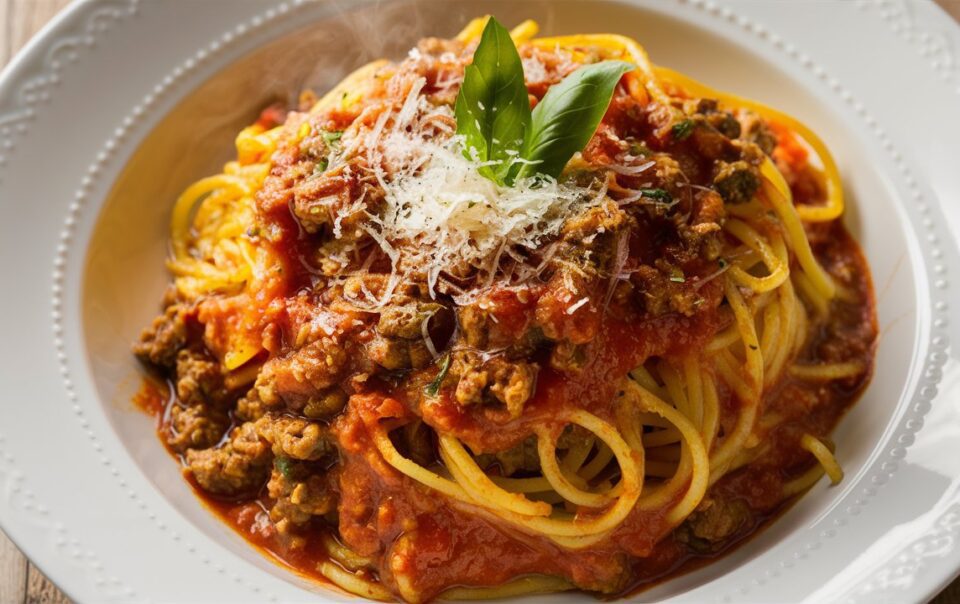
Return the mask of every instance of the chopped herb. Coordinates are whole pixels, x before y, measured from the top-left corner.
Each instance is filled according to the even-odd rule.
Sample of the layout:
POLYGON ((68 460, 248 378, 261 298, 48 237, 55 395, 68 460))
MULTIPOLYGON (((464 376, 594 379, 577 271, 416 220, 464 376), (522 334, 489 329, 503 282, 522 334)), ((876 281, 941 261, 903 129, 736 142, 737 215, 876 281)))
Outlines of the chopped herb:
POLYGON ((681 276, 671 276, 669 279, 670 281, 678 283, 684 283, 685 281, 685 277, 681 276))
POLYGON ((718 265, 721 269, 726 268, 728 264, 727 260, 721 257, 722 258, 718 258, 718 265))
POLYGON ((291 479, 294 468, 293 462, 289 457, 279 456, 274 459, 274 465, 286 479, 291 479))
POLYGON ((693 121, 688 119, 686 119, 673 125, 671 129, 672 134, 675 140, 682 141, 691 135, 695 125, 693 121))
POLYGON ((329 161, 325 158, 321 158, 317 163, 314 168, 313 173, 314 176, 319 175, 326 171, 328 167, 329 161))
POLYGON ((656 188, 652 189, 641 189, 640 192, 643 197, 646 197, 662 203, 671 203, 673 200, 672 195, 664 189, 656 188))
POLYGON ((424 389, 425 394, 431 397, 435 397, 439 393, 440 387, 448 372, 449 372, 451 361, 451 354, 446 354, 441 361, 440 370, 435 379, 428 384, 424 389))
POLYGON ((650 151, 646 144, 642 142, 631 142, 629 146, 629 152, 632 156, 637 157, 644 157, 650 154, 650 151))
POLYGON ((672 268, 670 272, 669 280, 672 282, 681 283, 685 283, 685 276, 682 270, 678 268, 672 268))
POLYGON ((339 141, 343 135, 343 131, 322 131, 321 136, 327 144, 329 146, 331 146, 339 141))

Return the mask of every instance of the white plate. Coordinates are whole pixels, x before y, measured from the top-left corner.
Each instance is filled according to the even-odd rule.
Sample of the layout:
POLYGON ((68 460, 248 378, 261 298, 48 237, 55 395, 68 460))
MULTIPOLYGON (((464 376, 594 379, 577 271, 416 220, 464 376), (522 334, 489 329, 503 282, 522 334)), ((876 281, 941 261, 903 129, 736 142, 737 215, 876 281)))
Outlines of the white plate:
POLYGON ((839 160, 851 206, 847 219, 873 266, 882 334, 875 379, 835 434, 847 479, 836 489, 821 484, 777 522, 731 556, 637 596, 637 602, 669 597, 675 602, 923 601, 960 570, 960 371, 955 347, 960 326, 957 239, 960 211, 960 29, 927 1, 837 2, 687 1, 454 3, 146 2, 116 0, 75 5, 44 30, 4 73, 0 87, 0 279, 2 290, 0 373, 0 516, 4 530, 72 597, 86 602, 301 602, 345 599, 301 580, 262 557, 200 506, 153 434, 152 422, 128 403, 139 376, 128 345, 156 311, 166 277, 162 265, 167 218, 174 196, 187 182, 218 167, 230 152, 232 136, 270 98, 311 84, 321 89, 370 56, 399 54, 421 35, 450 35, 469 17, 492 11, 507 23, 534 16, 548 32, 614 31, 639 37, 655 59, 718 86, 760 99, 800 117, 822 134, 839 160))

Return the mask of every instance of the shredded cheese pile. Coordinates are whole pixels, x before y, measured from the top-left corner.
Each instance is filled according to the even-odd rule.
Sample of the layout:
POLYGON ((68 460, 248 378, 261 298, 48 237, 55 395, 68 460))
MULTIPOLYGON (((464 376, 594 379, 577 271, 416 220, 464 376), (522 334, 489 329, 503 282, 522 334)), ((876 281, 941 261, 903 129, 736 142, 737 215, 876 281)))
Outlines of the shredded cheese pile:
MULTIPOLYGON (((386 304, 398 284, 415 275, 425 279, 432 296, 444 274, 457 280, 470 279, 474 287, 488 287, 505 276, 499 267, 510 258, 523 265, 529 254, 558 232, 573 208, 583 209, 599 202, 607 192, 596 185, 592 188, 542 177, 520 179, 510 187, 498 185, 477 172, 483 164, 463 156, 463 140, 452 132, 453 109, 445 105, 434 106, 421 92, 425 83, 422 78, 415 82, 400 109, 384 112, 369 131, 345 136, 341 160, 361 149, 384 196, 386 208, 367 214, 368 222, 362 227, 390 259, 393 268, 387 290, 378 303, 386 304)), ((449 281, 445 281, 447 288, 457 288, 449 281)))

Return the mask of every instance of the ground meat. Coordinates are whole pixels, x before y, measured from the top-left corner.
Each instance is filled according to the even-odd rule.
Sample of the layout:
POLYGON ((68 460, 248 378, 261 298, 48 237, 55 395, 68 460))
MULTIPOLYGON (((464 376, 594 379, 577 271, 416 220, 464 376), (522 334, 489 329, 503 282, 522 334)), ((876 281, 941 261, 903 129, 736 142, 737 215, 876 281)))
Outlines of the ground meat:
POLYGON ((336 216, 349 206, 354 196, 354 186, 351 179, 346 178, 342 173, 324 174, 313 174, 294 185, 293 193, 294 198, 293 211, 304 229, 312 233, 327 225, 332 224, 336 216))
POLYGON ((669 266, 664 270, 657 266, 642 265, 629 277, 635 288, 635 299, 644 311, 651 316, 661 316, 668 313, 675 312, 690 316, 696 312, 700 298, 696 290, 687 283, 671 279, 669 266))
POLYGON ((489 315, 480 305, 472 304, 458 309, 458 315, 461 332, 461 336, 467 345, 476 348, 486 348, 487 344, 490 327, 489 315))
POLYGON ((198 404, 190 406, 173 405, 170 411, 170 421, 166 437, 167 444, 177 452, 182 453, 189 449, 204 449, 214 446, 220 441, 230 425, 230 420, 226 412, 208 405, 198 404))
POLYGON ((473 352, 465 352, 456 355, 450 372, 459 378, 455 393, 456 399, 461 405, 470 405, 484 402, 491 399, 505 405, 511 417, 516 418, 522 413, 523 405, 533 394, 536 382, 538 367, 535 363, 524 361, 510 361, 501 356, 484 360, 483 355, 473 352))
POLYGON ((653 169, 658 187, 666 190, 672 197, 676 198, 680 196, 680 185, 684 183, 688 180, 681 167, 680 163, 674 158, 665 154, 656 154, 651 159, 656 163, 653 169))
POLYGON ((261 401, 257 392, 256 388, 252 388, 248 393, 237 401, 235 412, 237 417, 244 421, 255 421, 264 415, 268 411, 268 406, 261 401))
POLYGON ((725 111, 717 111, 707 114, 706 119, 709 124, 723 135, 730 139, 735 139, 740 137, 741 133, 741 126, 732 113, 725 111))
POLYGON ((627 213, 609 198, 606 202, 581 212, 564 223, 561 233, 564 244, 559 256, 567 261, 572 261, 583 270, 594 270, 601 274, 609 274, 615 259, 619 235, 633 223, 627 213))
POLYGON ((737 118, 740 124, 741 134, 742 139, 755 144, 767 155, 771 154, 777 143, 777 138, 765 120, 760 115, 753 111, 745 109, 742 109, 737 112, 737 118))
POLYGON ((334 386, 320 393, 317 397, 311 398, 305 406, 302 414, 311 419, 324 419, 332 417, 341 411, 348 401, 348 394, 338 386, 334 386))
POLYGON ((566 372, 580 370, 587 360, 585 346, 581 344, 574 344, 565 340, 556 343, 551 351, 550 358, 550 366, 558 370, 566 372))
POLYGON ((566 340, 574 344, 584 344, 595 338, 599 330, 601 321, 601 309, 592 296, 598 290, 597 279, 573 268, 566 267, 554 273, 547 285, 546 293, 538 299, 535 314, 537 323, 545 336, 554 341, 566 340))
POLYGON ((487 364, 492 365, 487 371, 490 377, 489 391, 492 396, 506 405, 511 417, 519 417, 522 412, 524 403, 532 396, 536 382, 537 368, 536 364, 525 362, 498 362, 494 360, 487 364))
POLYGON ((221 371, 220 364, 205 351, 201 349, 188 348, 180 350, 177 356, 176 365, 176 386, 178 399, 185 404, 192 405, 206 403, 217 405, 222 405, 229 402, 228 393, 224 385, 223 375, 221 371))
POLYGON ((255 493, 268 479, 272 454, 268 443, 260 438, 253 423, 248 422, 235 429, 228 441, 220 447, 199 450, 191 449, 187 451, 185 472, 193 478, 201 488, 211 493, 229 496, 255 493))
POLYGON ((369 359, 384 369, 391 371, 414 368, 419 369, 427 366, 434 360, 424 341, 407 340, 399 338, 392 338, 378 335, 371 342, 368 348, 369 359))
POLYGON ((709 233, 719 231, 726 215, 722 197, 714 191, 698 191, 694 198, 695 202, 690 222, 691 229, 701 236, 709 233))
POLYGON ((535 322, 535 311, 537 298, 535 289, 517 288, 513 289, 496 289, 472 303, 457 308, 457 315, 460 337, 467 346, 477 349, 494 350, 503 350, 511 357, 528 357, 544 340, 542 332, 535 322))
MULTIPOLYGON (((692 117, 693 127, 689 140, 701 158, 709 160, 734 160, 738 158, 739 151, 730 138, 726 136, 711 124, 711 120, 702 115, 692 117)), ((736 125, 735 121, 730 115, 730 120, 736 125)), ((733 130, 729 126, 725 126, 729 130, 733 130)), ((723 126, 725 120, 721 120, 723 126)))
POLYGON ((321 459, 333 450, 325 427, 317 423, 298 418, 268 414, 256 421, 255 426, 258 435, 272 445, 272 450, 275 456, 282 456, 295 459, 313 461, 321 459))
POLYGON ((728 500, 716 498, 706 498, 675 532, 675 538, 699 553, 709 553, 715 551, 724 545, 727 540, 748 526, 753 521, 753 514, 747 504, 741 500, 728 500))
POLYGON ((714 130, 728 139, 736 139, 740 137, 742 127, 732 112, 719 109, 719 102, 715 99, 701 98, 703 99, 690 99, 684 102, 683 108, 685 113, 691 116, 691 119, 699 125, 705 125, 714 130))
POLYGON ((382 310, 377 325, 377 334, 368 347, 368 355, 371 361, 389 371, 413 368, 418 369, 428 366, 433 360, 433 356, 424 337, 425 330, 433 343, 433 334, 440 332, 447 334, 452 331, 451 319, 453 314, 443 305, 432 302, 425 302, 405 294, 382 310))
POLYGON ((413 340, 422 340, 423 324, 431 319, 436 314, 445 309, 443 305, 431 302, 424 302, 416 300, 411 300, 401 304, 392 304, 383 309, 380 315, 377 326, 378 333, 383 336, 413 340))
POLYGON ((313 400, 319 397, 342 378, 348 361, 347 350, 331 338, 322 338, 284 356, 272 359, 265 364, 255 383, 258 396, 263 403, 272 408, 284 406, 291 411, 299 413, 313 400))
POLYGON ((167 307, 162 315, 158 316, 151 325, 142 332, 140 340, 134 347, 134 353, 143 362, 166 368, 173 368, 176 362, 178 352, 187 342, 189 333, 188 324, 188 319, 195 314, 195 310, 180 303, 175 303, 167 307))
MULTIPOLYGON (((316 516, 322 516, 334 510, 336 506, 336 498, 332 492, 328 480, 323 474, 313 473, 310 465, 277 457, 267 485, 268 496, 275 501, 270 511, 270 517, 278 531, 282 534, 289 533, 291 528, 304 524, 316 516)), ((301 537, 290 544, 296 547, 305 543, 301 537)))
POLYGON ((760 179, 755 167, 743 160, 732 162, 717 162, 713 182, 715 188, 726 202, 735 204, 748 202, 753 198, 760 186, 760 179))

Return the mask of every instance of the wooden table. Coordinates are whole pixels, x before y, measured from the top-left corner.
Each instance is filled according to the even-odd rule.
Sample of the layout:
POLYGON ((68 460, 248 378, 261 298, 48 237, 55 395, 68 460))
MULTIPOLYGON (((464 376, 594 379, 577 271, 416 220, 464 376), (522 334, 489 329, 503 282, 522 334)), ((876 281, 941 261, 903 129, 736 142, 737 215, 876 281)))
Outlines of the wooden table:
MULTIPOLYGON (((70 600, 31 563, 22 555, 13 543, 0 531, 0 604, 69 604, 70 600)), ((0 0, 0 66, 5 65, 22 46, 51 18, 70 2, 70 0, 0 0)), ((933 600, 933 604, 960 604, 960 579, 957 579, 933 600)), ((937 0, 951 14, 960 21, 960 0, 937 0)))

